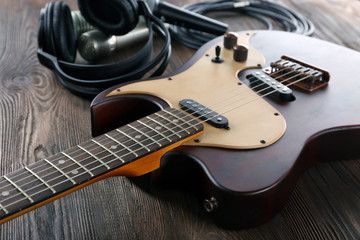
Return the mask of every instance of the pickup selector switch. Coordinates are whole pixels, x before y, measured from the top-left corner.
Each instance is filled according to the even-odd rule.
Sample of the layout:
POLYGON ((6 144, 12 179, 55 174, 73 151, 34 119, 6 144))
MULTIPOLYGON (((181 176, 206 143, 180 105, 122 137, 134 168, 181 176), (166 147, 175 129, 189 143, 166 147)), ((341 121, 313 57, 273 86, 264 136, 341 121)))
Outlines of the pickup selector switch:
POLYGON ((235 45, 233 49, 234 50, 233 55, 233 59, 238 62, 245 62, 247 60, 248 52, 248 47, 247 47, 244 45, 235 45))
POLYGON ((215 51, 216 58, 215 56, 212 60, 212 62, 217 63, 221 63, 225 61, 220 57, 221 49, 221 47, 220 46, 216 46, 215 51))

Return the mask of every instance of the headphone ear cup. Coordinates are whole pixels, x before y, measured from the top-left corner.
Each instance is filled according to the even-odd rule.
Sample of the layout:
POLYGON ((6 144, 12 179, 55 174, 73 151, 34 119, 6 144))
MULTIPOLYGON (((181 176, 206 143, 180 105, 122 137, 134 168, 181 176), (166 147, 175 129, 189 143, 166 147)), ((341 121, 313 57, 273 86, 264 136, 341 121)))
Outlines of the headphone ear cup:
POLYGON ((136 0, 101 0, 103 1, 95 0, 78 0, 78 6, 81 12, 84 17, 89 23, 105 33, 111 35, 123 35, 134 29, 139 19, 139 8, 138 4, 136 0))
POLYGON ((53 2, 48 2, 45 6, 45 8, 41 9, 40 16, 40 22, 38 34, 38 41, 39 47, 43 49, 46 52, 53 55, 56 55, 56 52, 54 50, 53 42, 50 29, 52 14, 53 2))
POLYGON ((38 33, 38 41, 39 47, 43 49, 43 51, 55 56, 60 60, 63 60, 67 62, 74 62, 76 54, 76 37, 77 39, 76 29, 72 20, 71 13, 69 8, 67 4, 63 2, 50 2, 46 4, 45 8, 41 9, 40 16, 40 21, 38 33))
POLYGON ((64 2, 60 1, 61 2, 55 2, 52 11, 52 18, 51 30, 50 34, 52 34, 53 38, 54 50, 56 51, 56 55, 58 59, 63 60, 69 62, 74 62, 76 55, 76 41, 77 37, 76 28, 73 22, 70 9, 68 5, 64 2))

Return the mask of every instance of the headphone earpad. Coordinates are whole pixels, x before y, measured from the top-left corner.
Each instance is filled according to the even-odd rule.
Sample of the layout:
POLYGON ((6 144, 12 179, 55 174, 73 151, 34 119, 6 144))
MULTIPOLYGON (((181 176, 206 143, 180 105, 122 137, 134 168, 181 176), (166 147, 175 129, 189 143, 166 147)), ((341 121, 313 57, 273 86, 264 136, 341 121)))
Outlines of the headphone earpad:
POLYGON ((111 35, 123 35, 134 29, 139 19, 139 9, 138 4, 136 0, 101 0, 103 1, 95 0, 78 0, 78 6, 81 12, 84 17, 89 23, 105 33, 111 35))
POLYGON ((53 2, 48 2, 45 6, 45 8, 42 8, 40 14, 40 23, 38 33, 38 41, 39 47, 43 49, 46 52, 50 54, 55 55, 53 44, 52 36, 50 36, 49 27, 47 26, 51 25, 51 24, 50 20, 52 11, 49 10, 53 7, 53 2))
POLYGON ((65 2, 50 2, 46 4, 45 8, 41 9, 40 18, 40 22, 38 34, 38 41, 39 47, 43 49, 46 52, 57 57, 60 60, 73 63, 75 61, 76 51, 76 40, 77 38, 76 29, 72 19, 70 9, 65 2))
POLYGON ((52 28, 51 26, 53 36, 53 40, 54 46, 58 59, 63 60, 69 62, 74 62, 76 54, 76 41, 77 37, 76 28, 74 24, 69 6, 65 2, 59 1, 61 2, 55 2, 52 11, 53 11, 52 16, 52 28))

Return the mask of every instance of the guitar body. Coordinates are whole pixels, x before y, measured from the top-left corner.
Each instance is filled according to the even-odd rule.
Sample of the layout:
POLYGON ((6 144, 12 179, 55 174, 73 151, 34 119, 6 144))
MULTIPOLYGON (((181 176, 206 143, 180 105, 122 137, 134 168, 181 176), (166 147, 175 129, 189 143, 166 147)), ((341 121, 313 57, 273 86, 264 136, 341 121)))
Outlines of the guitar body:
MULTIPOLYGON (((200 200, 217 222, 224 226, 240 228, 256 226, 267 221, 278 212, 287 200, 296 181, 304 171, 320 162, 360 158, 360 132, 360 77, 357 73, 360 61, 360 53, 328 42, 291 33, 268 31, 257 31, 254 35, 244 40, 251 45, 248 59, 240 68, 239 72, 232 73, 224 66, 230 61, 223 49, 224 63, 217 64, 215 72, 224 71, 220 76, 226 76, 226 70, 234 79, 245 74, 254 68, 265 67, 283 55, 289 56, 330 72, 330 81, 327 85, 313 92, 307 92, 295 87, 290 87, 296 100, 289 102, 264 96, 264 112, 275 111, 280 118, 269 119, 270 124, 262 126, 262 117, 257 118, 251 115, 255 123, 260 125, 253 128, 251 121, 242 123, 244 115, 256 108, 257 101, 253 102, 246 111, 241 106, 233 111, 243 113, 239 115, 225 114, 229 121, 230 129, 218 129, 205 123, 205 135, 207 130, 212 134, 219 136, 220 142, 207 142, 207 135, 197 141, 192 141, 165 154, 162 159, 160 168, 141 178, 144 182, 152 188, 176 186, 190 190, 198 195, 200 200), (251 141, 264 134, 266 141, 259 140, 260 144, 251 141), (228 145, 221 135, 231 135, 228 145), (241 129, 253 129, 247 132, 241 129), (266 129, 272 129, 269 134, 266 129)), ((180 96, 186 93, 193 94, 207 84, 211 84, 211 80, 199 80, 202 72, 207 73, 207 69, 196 68, 200 62, 215 56, 214 46, 221 45, 222 38, 217 38, 204 45, 184 66, 171 75, 144 81, 138 81, 113 87, 98 95, 92 103, 93 134, 98 135, 119 126, 169 106, 176 107, 178 101, 192 96, 180 96), (187 80, 192 73, 197 75, 186 84, 175 82, 185 76, 187 80), (201 88, 196 86, 201 81, 201 88), (166 97, 170 91, 172 96, 166 97)), ((233 81, 228 77, 224 77, 221 81, 233 81)), ((212 93, 202 92, 210 99, 212 93)))

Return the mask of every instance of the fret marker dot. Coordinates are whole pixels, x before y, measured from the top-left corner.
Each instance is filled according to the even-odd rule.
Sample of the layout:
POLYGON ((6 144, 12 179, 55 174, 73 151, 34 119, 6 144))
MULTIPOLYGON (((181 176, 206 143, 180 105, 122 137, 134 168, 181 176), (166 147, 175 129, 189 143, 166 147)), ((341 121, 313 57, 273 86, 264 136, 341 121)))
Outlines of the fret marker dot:
POLYGON ((2 196, 8 196, 9 195, 9 191, 3 191, 2 194, 2 196))
POLYGON ((59 159, 58 164, 64 164, 65 162, 65 160, 60 160, 59 159))
POLYGON ((114 145, 109 148, 113 149, 116 149, 118 147, 114 145))
POLYGON ((135 137, 136 139, 140 139, 141 137, 141 135, 136 135, 135 137))
POLYGON ((74 170, 70 172, 73 174, 74 175, 78 174, 78 170, 74 170))

